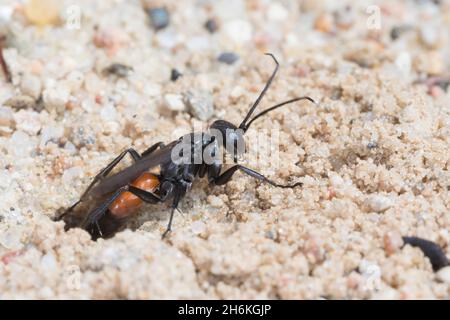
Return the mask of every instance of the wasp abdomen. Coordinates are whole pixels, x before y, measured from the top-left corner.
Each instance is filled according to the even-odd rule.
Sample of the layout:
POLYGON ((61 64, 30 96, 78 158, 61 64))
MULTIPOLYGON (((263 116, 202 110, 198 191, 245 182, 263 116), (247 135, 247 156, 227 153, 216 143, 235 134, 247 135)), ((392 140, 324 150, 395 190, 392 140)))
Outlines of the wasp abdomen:
MULTIPOLYGON (((130 192, 126 191, 119 196, 109 207, 111 214, 117 218, 124 218, 132 214, 137 211, 143 202, 141 199, 130 192)), ((135 187, 149 192, 153 192, 160 184, 158 177, 150 173, 147 172, 142 175, 130 184, 135 187)))

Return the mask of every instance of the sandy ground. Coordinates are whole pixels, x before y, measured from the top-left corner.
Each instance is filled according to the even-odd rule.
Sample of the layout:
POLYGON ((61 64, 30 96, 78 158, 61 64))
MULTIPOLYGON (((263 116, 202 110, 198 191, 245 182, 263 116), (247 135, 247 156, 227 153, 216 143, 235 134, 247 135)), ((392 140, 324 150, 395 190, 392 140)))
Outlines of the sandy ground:
POLYGON ((434 273, 427 258, 418 249, 402 245, 401 235, 415 235, 437 242, 450 257, 450 93, 448 89, 450 70, 450 1, 255 1, 74 1, 22 1, 0 0, 0 33, 6 36, 4 54, 13 82, 0 78, 0 298, 136 298, 140 299, 193 298, 357 299, 366 298, 406 299, 450 297, 450 268, 434 273), (192 130, 194 123, 206 124, 220 117, 238 124, 273 70, 273 62, 262 53, 273 52, 281 62, 280 72, 262 104, 266 107, 295 96, 308 95, 320 102, 318 107, 302 101, 275 112, 254 124, 255 129, 279 128, 281 160, 277 167, 266 161, 252 167, 281 182, 304 182, 304 187, 293 190, 277 189, 238 173, 227 186, 213 187, 199 180, 179 208, 171 235, 162 242, 169 211, 165 205, 144 206, 126 230, 107 240, 91 241, 88 234, 78 228, 65 232, 63 222, 52 222, 56 211, 75 202, 97 172, 129 145, 141 151, 157 141, 168 142, 192 130), (102 71, 114 62, 132 67, 134 71, 122 78, 102 71), (171 16, 167 27, 160 11, 152 20, 143 8, 165 7, 171 16), (190 95, 206 103, 206 110, 189 108, 184 97, 190 95), (239 59, 230 65, 217 60, 222 52, 234 52, 239 59), (183 74, 176 82, 169 80, 173 67, 183 74), (216 22, 217 30, 204 28, 209 18, 216 22))

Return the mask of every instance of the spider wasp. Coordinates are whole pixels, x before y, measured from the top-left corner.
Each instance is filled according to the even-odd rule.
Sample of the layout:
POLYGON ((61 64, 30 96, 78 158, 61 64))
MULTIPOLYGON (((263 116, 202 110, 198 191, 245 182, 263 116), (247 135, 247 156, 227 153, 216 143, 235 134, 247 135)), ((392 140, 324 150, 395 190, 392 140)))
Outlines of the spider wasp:
POLYGON ((207 177, 211 185, 223 185, 232 179, 235 172, 240 171, 254 178, 279 188, 292 188, 303 185, 301 183, 287 184, 280 184, 273 181, 253 170, 237 163, 239 157, 245 152, 244 135, 254 121, 273 110, 294 102, 302 100, 307 100, 315 104, 314 100, 308 96, 294 98, 280 103, 262 111, 252 117, 252 115, 269 88, 279 68, 279 64, 273 54, 267 53, 275 63, 275 68, 258 97, 238 127, 225 120, 218 120, 214 121, 207 132, 193 133, 187 134, 168 144, 160 142, 156 143, 140 154, 132 148, 125 150, 95 176, 93 180, 81 196, 79 200, 59 216, 57 220, 64 219, 66 223, 66 229, 74 227, 81 227, 90 233, 93 239, 110 236, 116 232, 127 218, 137 211, 143 202, 154 204, 171 199, 171 212, 166 231, 162 234, 163 239, 171 230, 174 213, 180 201, 187 193, 195 179, 207 177), (93 210, 89 210, 84 219, 75 219, 72 213, 79 204, 98 198, 102 199, 100 204, 95 206, 93 210), (111 171, 128 153, 133 160, 133 164, 114 174, 110 175, 111 171), (223 150, 233 156, 234 165, 228 169, 222 172, 223 163, 219 156, 223 150), (148 171, 159 166, 159 174, 155 174, 148 171))

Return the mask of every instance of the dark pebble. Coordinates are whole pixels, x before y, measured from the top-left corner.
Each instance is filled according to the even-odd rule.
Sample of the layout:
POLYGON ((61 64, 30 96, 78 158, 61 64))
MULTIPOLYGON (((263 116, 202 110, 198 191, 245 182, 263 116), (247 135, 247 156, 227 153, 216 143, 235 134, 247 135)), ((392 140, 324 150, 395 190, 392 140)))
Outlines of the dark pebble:
POLYGON ((240 57, 236 54, 232 52, 224 52, 218 56, 218 61, 230 65, 234 64, 239 58, 240 57))
POLYGON ((442 88, 445 92, 447 92, 450 85, 450 80, 444 79, 442 79, 438 81, 437 80, 436 85, 437 85, 442 88))
POLYGON ((390 36, 392 40, 397 40, 400 36, 403 30, 399 27, 394 27, 391 29, 390 36))
POLYGON ((408 31, 412 30, 411 26, 407 25, 399 25, 401 26, 396 26, 392 28, 390 32, 390 36, 392 40, 396 40, 401 36, 408 31))
POLYGON ((24 95, 17 95, 19 96, 14 96, 3 102, 3 105, 19 110, 20 109, 35 109, 36 105, 36 101, 32 98, 28 96, 24 95))
POLYGON ((107 75, 110 74, 115 75, 119 77, 127 77, 133 70, 133 68, 129 66, 122 64, 118 63, 114 63, 112 64, 103 70, 103 73, 107 75))
POLYGON ((343 94, 343 89, 340 87, 336 87, 334 89, 333 87, 330 97, 332 100, 340 100, 343 94))
POLYGON ((170 20, 170 16, 168 10, 165 8, 149 8, 151 9, 147 9, 147 14, 149 15, 150 19, 152 25, 155 30, 160 30, 166 28, 169 24, 170 20))
POLYGON ((416 4, 417 3, 420 5, 427 4, 425 3, 430 2, 437 6, 440 6, 442 4, 442 0, 416 0, 416 4))
POLYGON ((215 19, 209 19, 204 25, 207 30, 211 33, 213 33, 217 31, 218 29, 218 25, 215 19))
POLYGON ((373 149, 378 147, 377 143, 375 142, 370 142, 367 144, 367 148, 369 149, 373 149))
POLYGON ((174 82, 175 81, 182 76, 182 72, 181 74, 177 69, 172 69, 171 72, 170 80, 174 82))
POLYGON ((449 262, 446 256, 441 247, 437 244, 431 241, 424 239, 416 237, 402 237, 405 244, 408 244, 414 247, 420 248, 424 255, 427 256, 431 263, 434 271, 438 271, 440 269, 449 265, 449 262))

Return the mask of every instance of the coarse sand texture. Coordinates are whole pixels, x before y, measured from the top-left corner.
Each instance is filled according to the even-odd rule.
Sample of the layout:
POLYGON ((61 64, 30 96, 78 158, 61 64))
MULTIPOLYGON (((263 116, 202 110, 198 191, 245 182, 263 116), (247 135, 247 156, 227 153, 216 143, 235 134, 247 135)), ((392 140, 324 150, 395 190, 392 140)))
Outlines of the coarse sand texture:
MULTIPOLYGON (((450 299, 450 266, 434 271, 430 261, 419 248, 403 243, 402 237, 418 237, 435 242, 450 258, 450 0, 430 1, 234 0, 206 1, 120 0, 110 1, 94 0, 0 0, 0 44, 2 48, 0 78, 0 298, 175 299, 266 299, 450 299), (65 232, 63 221, 53 221, 58 211, 73 204, 99 171, 123 150, 132 147, 140 152, 159 141, 168 142, 221 118, 238 125, 270 76, 275 64, 264 52, 272 52, 280 63, 279 72, 257 111, 295 97, 311 96, 318 104, 301 101, 279 108, 251 124, 264 141, 270 141, 275 130, 279 160, 242 163, 280 183, 303 182, 303 186, 292 189, 276 188, 239 172, 224 186, 211 186, 206 179, 197 179, 175 213, 173 231, 162 241, 170 213, 170 202, 156 205, 145 204, 127 223, 126 228, 109 239, 92 240, 87 232, 76 227, 65 232)), ((132 163, 128 156, 119 169, 132 163)))

